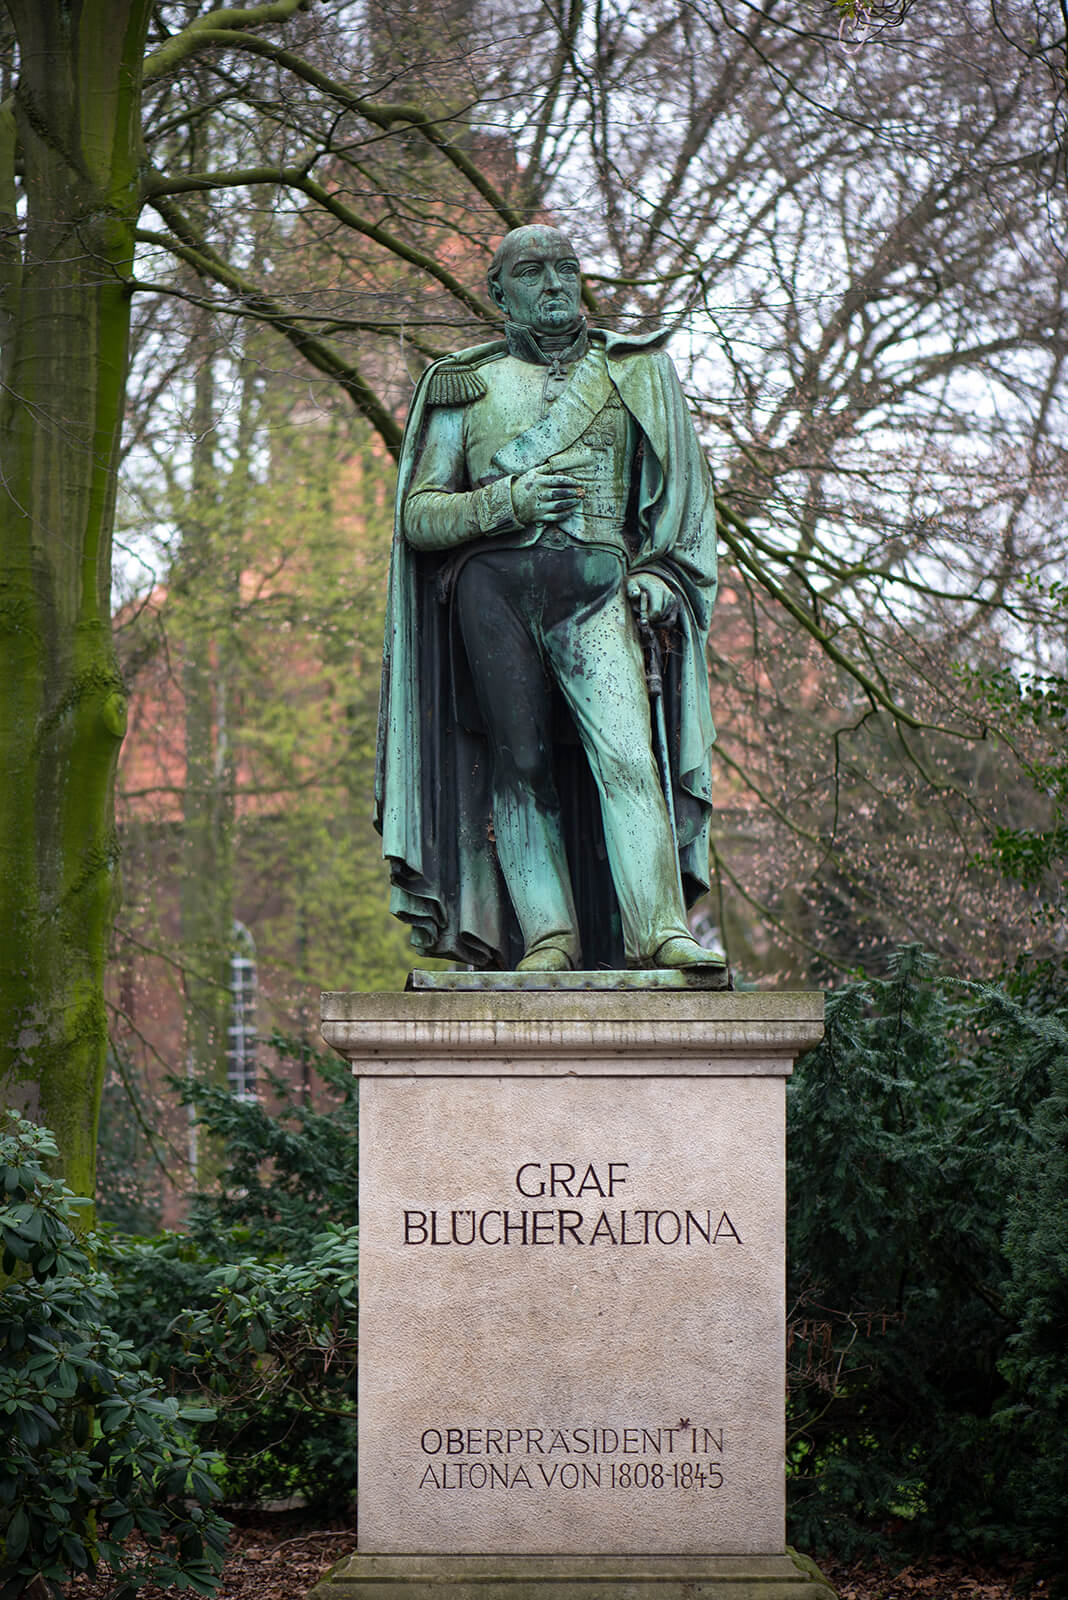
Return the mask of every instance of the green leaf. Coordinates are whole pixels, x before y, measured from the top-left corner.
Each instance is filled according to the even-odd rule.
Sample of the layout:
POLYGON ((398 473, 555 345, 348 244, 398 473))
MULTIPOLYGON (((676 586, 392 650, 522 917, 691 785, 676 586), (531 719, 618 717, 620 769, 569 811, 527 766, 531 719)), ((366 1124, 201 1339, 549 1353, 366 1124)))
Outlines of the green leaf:
POLYGON ((21 1555, 28 1543, 30 1531, 30 1521, 24 1509, 19 1506, 12 1516, 7 1528, 5 1538, 6 1552, 9 1558, 16 1559, 21 1555))

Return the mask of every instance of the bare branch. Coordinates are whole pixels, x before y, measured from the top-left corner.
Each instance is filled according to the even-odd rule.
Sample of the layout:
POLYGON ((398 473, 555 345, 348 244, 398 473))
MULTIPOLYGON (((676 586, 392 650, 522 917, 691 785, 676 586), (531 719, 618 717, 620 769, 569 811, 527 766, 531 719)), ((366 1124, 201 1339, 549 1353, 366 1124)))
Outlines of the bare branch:
POLYGON ((225 7, 197 18, 186 28, 174 34, 147 56, 144 63, 144 81, 148 82, 172 72, 184 59, 218 40, 215 36, 246 28, 287 21, 310 5, 310 0, 265 0, 262 4, 249 7, 225 7))
POLYGON ((360 413, 371 422, 392 454, 398 454, 404 432, 354 362, 295 322, 277 302, 244 274, 223 260, 194 228, 189 218, 168 200, 158 197, 151 202, 174 235, 173 239, 139 230, 139 237, 165 246, 185 260, 199 272, 229 288, 288 340, 313 367, 338 382, 360 413))
POLYGON ((268 185, 292 188, 304 194, 347 226, 371 239, 395 257, 419 268, 433 278, 480 320, 496 323, 499 313, 470 293, 462 283, 433 257, 407 244, 396 235, 352 210, 322 185, 309 178, 300 167, 257 167, 213 173, 193 173, 172 179, 155 172, 147 182, 146 197, 154 203, 156 197, 193 192, 207 192, 223 188, 268 185))
POLYGON ((729 507, 720 502, 718 506, 719 520, 719 536, 733 552, 738 560, 766 591, 818 644, 825 654, 845 671, 864 691, 874 705, 882 706, 899 722, 915 730, 935 731, 966 739, 968 734, 917 718, 891 697, 889 693, 844 652, 784 586, 776 582, 764 566, 756 560, 746 546, 750 531, 746 523, 729 507))

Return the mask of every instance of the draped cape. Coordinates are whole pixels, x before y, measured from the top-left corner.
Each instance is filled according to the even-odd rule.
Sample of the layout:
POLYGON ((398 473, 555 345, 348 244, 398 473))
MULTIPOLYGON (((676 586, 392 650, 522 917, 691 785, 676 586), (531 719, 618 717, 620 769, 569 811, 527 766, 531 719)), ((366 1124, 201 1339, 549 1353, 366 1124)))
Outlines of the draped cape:
MULTIPOLYGON (((424 435, 429 387, 443 367, 492 376, 492 359, 506 348, 496 342, 461 352, 429 367, 415 390, 400 455, 396 518, 389 577, 373 815, 391 871, 391 911, 409 924, 416 951, 483 967, 514 968, 523 944, 493 844, 491 770, 488 744, 478 722, 464 650, 451 616, 445 552, 415 551, 402 534, 401 511, 424 435)), ((633 339, 591 330, 590 340, 603 343, 610 382, 640 430, 639 482, 631 500, 631 573, 654 573, 670 587, 679 602, 677 622, 659 631, 664 651, 664 710, 685 896, 690 905, 709 886, 710 753, 715 734, 709 703, 706 644, 716 587, 716 538, 712 480, 663 335, 633 339)), ((586 966, 622 966, 622 948, 595 787, 561 700, 556 772, 586 966)))

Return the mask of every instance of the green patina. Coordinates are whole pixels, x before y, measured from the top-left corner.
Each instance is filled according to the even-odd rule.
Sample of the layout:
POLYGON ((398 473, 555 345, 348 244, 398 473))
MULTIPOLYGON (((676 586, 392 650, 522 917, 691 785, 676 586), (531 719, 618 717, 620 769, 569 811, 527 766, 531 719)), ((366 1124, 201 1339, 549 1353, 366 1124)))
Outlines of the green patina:
POLYGON ((490 297, 505 317, 505 339, 432 364, 414 396, 401 456, 384 668, 376 815, 393 876, 392 909, 412 926, 417 950, 482 967, 531 971, 632 967, 724 970, 724 963, 691 939, 684 908, 708 888, 711 723, 705 647, 716 588, 716 526, 711 478, 663 337, 616 338, 585 326, 579 259, 560 231, 535 224, 506 234, 489 270, 490 297))

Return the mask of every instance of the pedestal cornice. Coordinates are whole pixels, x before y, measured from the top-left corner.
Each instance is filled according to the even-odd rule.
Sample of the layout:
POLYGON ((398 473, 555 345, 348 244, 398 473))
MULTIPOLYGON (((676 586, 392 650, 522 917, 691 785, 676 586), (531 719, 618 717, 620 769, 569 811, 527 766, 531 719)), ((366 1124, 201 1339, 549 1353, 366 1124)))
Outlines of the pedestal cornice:
POLYGON ((322 995, 322 1035, 362 1076, 457 1075, 565 1076, 578 1071, 604 1076, 782 1074, 799 1054, 818 1043, 823 1034, 823 995, 810 991, 682 992, 633 991, 457 992, 327 992, 322 995))

